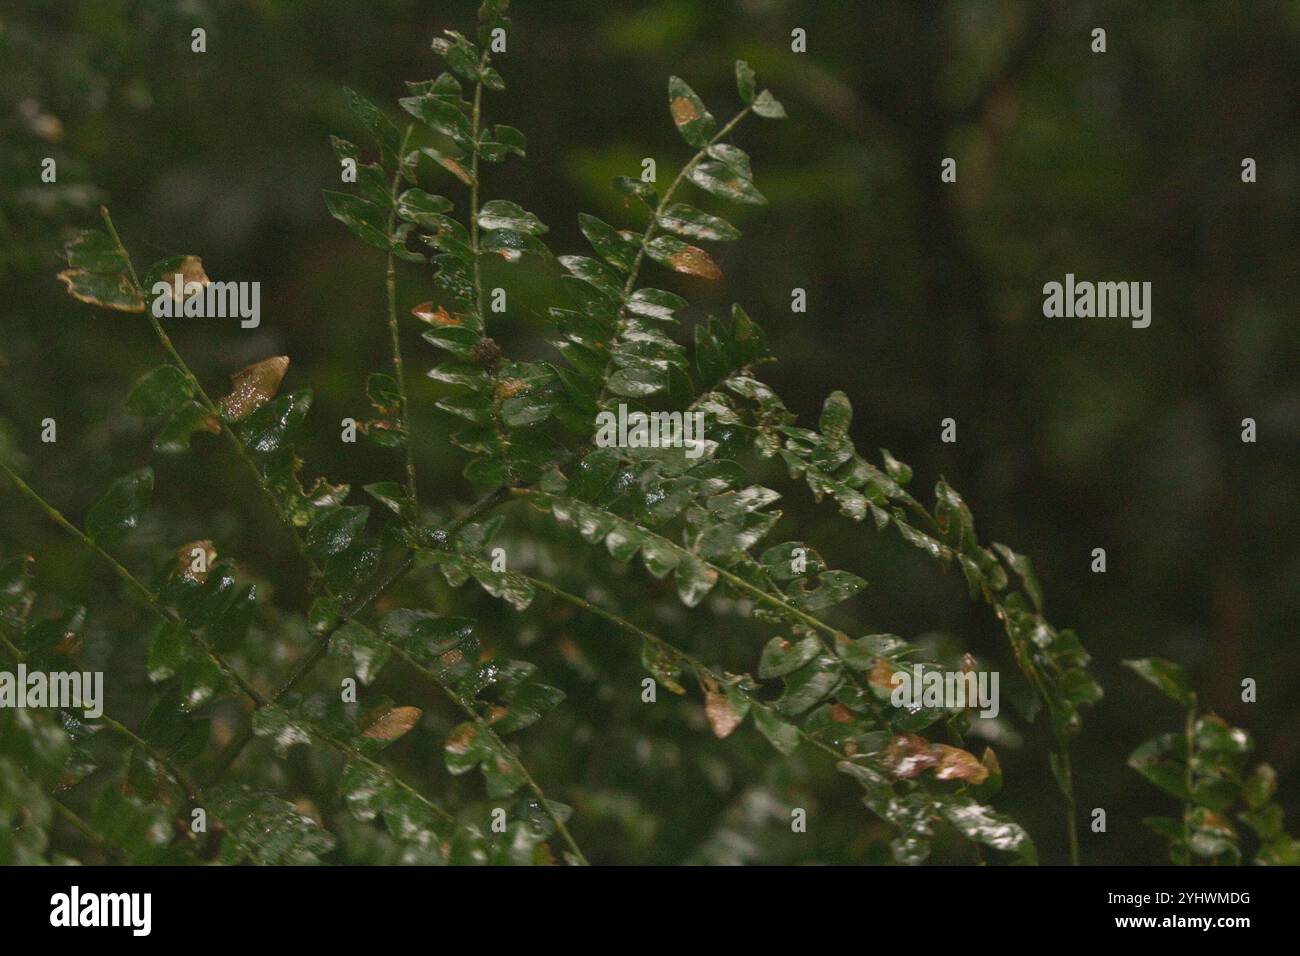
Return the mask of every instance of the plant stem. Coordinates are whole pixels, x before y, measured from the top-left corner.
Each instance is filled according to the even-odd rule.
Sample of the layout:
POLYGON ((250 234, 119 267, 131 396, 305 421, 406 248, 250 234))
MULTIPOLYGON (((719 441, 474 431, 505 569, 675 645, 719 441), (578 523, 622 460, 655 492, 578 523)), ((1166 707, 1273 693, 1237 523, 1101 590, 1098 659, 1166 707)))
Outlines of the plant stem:
POLYGON ((203 794, 202 789, 181 767, 152 745, 125 726, 104 714, 99 719, 115 733, 139 747, 152 759, 164 768, 167 773, 182 789, 192 805, 201 805, 203 794))
MULTIPOLYGON (((317 642, 286 681, 271 697, 269 703, 278 703, 308 677, 328 652, 329 643, 339 628, 359 615, 390 588, 413 566, 412 554, 407 553, 401 563, 348 608, 340 611, 340 624, 317 642)), ((463 515, 451 523, 442 535, 442 541, 447 541, 462 527, 508 498, 508 491, 503 486, 482 497, 463 515)), ((230 743, 219 757, 208 781, 209 786, 221 779, 255 736, 251 727, 247 727, 230 743)))
POLYGON ((492 740, 499 753, 508 754, 517 771, 523 776, 528 786, 561 835, 580 864, 584 866, 590 865, 585 855, 571 834, 562 818, 552 807, 541 788, 518 755, 513 752, 467 700, 430 670, 397 645, 389 643, 391 651, 412 668, 442 690, 447 697, 467 715, 476 726, 492 740))
POLYGON ((52 802, 57 814, 79 831, 95 846, 111 857, 121 858, 121 851, 113 845, 74 811, 57 799, 52 798, 52 802))
POLYGON ((658 225, 658 221, 670 202, 681 183, 708 153, 708 149, 722 140, 752 111, 752 106, 746 106, 718 131, 681 169, 661 198, 643 234, 623 291, 623 299, 627 298, 635 287, 641 265, 645 257, 645 245, 651 240, 658 225))
MULTIPOLYGON (((633 635, 647 641, 683 662, 696 674, 708 676, 719 684, 726 684, 725 677, 699 659, 652 633, 613 612, 559 587, 546 580, 519 573, 520 578, 527 581, 535 587, 600 618, 633 635)), ((838 761, 846 760, 847 756, 796 725, 792 724, 802 739, 838 761)), ((773 710, 767 703, 752 695, 743 687, 736 688, 749 701, 751 706, 768 711, 773 710)))
MULTIPOLYGON (((165 755, 121 723, 101 712, 100 716, 94 719, 102 723, 115 733, 142 749, 148 756, 158 763, 179 787, 192 804, 197 804, 203 792, 185 772, 165 755)), ((0 647, 17 663, 24 663, 27 659, 26 654, 14 644, 4 632, 0 629, 0 647)))
MULTIPOLYGON (((400 332, 397 313, 395 257, 391 251, 387 254, 386 281, 388 316, 393 366, 400 400, 400 424, 404 435, 406 478, 406 490, 412 517, 418 514, 416 482, 409 400, 404 375, 404 365, 400 342, 400 332)), ((402 177, 402 168, 413 124, 407 124, 398 152, 397 169, 394 174, 390 191, 391 206, 387 226, 387 234, 392 237, 396 222, 396 205, 402 177)))
POLYGON ((1183 839, 1185 846, 1190 846, 1190 830, 1193 813, 1192 795, 1194 782, 1193 763, 1195 752, 1195 732, 1197 716, 1197 699, 1195 693, 1191 693, 1191 701, 1186 713, 1184 731, 1186 754, 1184 774, 1184 786, 1187 796, 1183 810, 1183 839))
POLYGON ((0 468, 19 491, 39 507, 49 519, 77 540, 81 545, 108 565, 143 607, 165 622, 182 627, 190 638, 233 684, 258 706, 265 702, 261 695, 197 634, 190 630, 178 613, 161 602, 157 595, 114 558, 72 523, 13 471, 7 464, 0 462, 0 468))
MULTIPOLYGON (((485 325, 478 236, 479 232, 478 220, 479 202, 479 158, 478 141, 481 119, 481 105, 483 85, 480 79, 475 86, 471 120, 472 149, 470 177, 470 207, 469 212, 471 248, 473 255, 473 277, 475 292, 475 306, 480 324, 485 325)), ((488 59, 488 52, 484 50, 479 66, 481 72, 488 59)))
MULTIPOLYGON (((297 551, 309 570, 313 579, 318 581, 322 576, 321 569, 309 553, 295 526, 284 517, 280 506, 261 471, 253 460, 242 440, 238 437, 173 344, 169 336, 151 310, 146 307, 145 314, 157 338, 170 359, 188 380, 206 413, 218 423, 222 433, 231 444, 237 455, 251 473, 262 495, 289 532, 297 551)), ((125 260, 134 286, 141 296, 145 294, 129 255, 114 225, 109 210, 101 205, 100 212, 106 227, 118 250, 125 260)))
MULTIPOLYGON (((635 288, 641 267, 644 261, 646 244, 652 239, 658 226, 658 221, 680 185, 694 167, 707 156, 709 148, 724 139, 753 109, 747 105, 719 130, 680 170, 659 201, 643 233, 622 291, 622 299, 624 304, 635 288)), ((607 395, 607 388, 603 384, 597 406, 603 405, 607 395)), ((624 325, 620 317, 616 338, 624 334, 624 325)), ((610 368, 608 362, 601 382, 608 382, 610 368)))

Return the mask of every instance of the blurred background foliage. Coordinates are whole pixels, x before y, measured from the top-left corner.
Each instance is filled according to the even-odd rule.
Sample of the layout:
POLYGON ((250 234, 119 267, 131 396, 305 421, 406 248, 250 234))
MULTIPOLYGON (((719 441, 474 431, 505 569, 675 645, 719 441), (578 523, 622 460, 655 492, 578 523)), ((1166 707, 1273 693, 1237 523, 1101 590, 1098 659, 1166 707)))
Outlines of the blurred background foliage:
MULTIPOLYGON (((552 249, 581 251, 576 212, 631 223, 609 181, 655 157, 662 182, 688 157, 664 109, 666 76, 682 75, 722 117, 734 102, 732 61, 746 58, 785 104, 791 119, 739 131, 771 206, 737 213, 743 239, 718 252, 723 282, 683 280, 697 318, 737 301, 764 327, 781 362, 765 376, 804 419, 814 417, 827 390, 844 389, 857 409, 852 437, 863 450, 885 445, 915 468, 922 489, 944 475, 969 501, 982 532, 1033 557, 1053 622, 1079 630, 1107 692, 1075 744, 1084 862, 1162 862, 1162 841, 1139 821, 1171 806, 1123 763, 1141 739, 1178 725, 1177 712, 1118 664, 1125 657, 1164 655, 1189 668, 1204 706, 1251 730, 1294 821, 1300 766, 1300 326, 1293 311, 1300 294, 1300 4, 713 0, 582 2, 518 2, 494 117, 528 134, 529 159, 489 170, 488 195, 521 201, 551 226, 552 249), (1042 318, 1041 287, 1069 271, 1084 279, 1152 281, 1155 319, 1146 331, 1119 320, 1042 318), (1087 831, 1091 808, 1107 809, 1108 833, 1087 831), (942 418, 958 420, 958 444, 939 443, 942 418), (958 183, 940 183, 940 161, 958 159, 958 183), (1259 703, 1240 702, 1241 678, 1258 681, 1259 703), (1108 53, 1089 52, 1092 28, 1106 28, 1108 53), (807 289, 808 313, 791 314, 791 289, 807 289), (1259 443, 1240 442, 1242 418, 1258 421, 1259 443), (790 52, 792 28, 807 30, 808 53, 790 52), (1107 573, 1089 573, 1095 547, 1107 549, 1107 573), (1240 181, 1245 156, 1258 161, 1258 183, 1240 181)), ((382 258, 329 218, 320 194, 339 178, 327 134, 355 132, 343 102, 345 84, 384 104, 440 71, 429 38, 473 22, 472 2, 251 0, 9 0, 0 15, 0 447, 66 513, 80 517, 110 479, 145 462, 149 438, 118 411, 130 384, 160 359, 144 321, 81 307, 56 283, 60 245, 106 201, 138 263, 181 252, 201 255, 210 277, 262 282, 262 327, 173 322, 173 337, 202 380, 218 392, 230 372, 272 353, 292 357, 287 387, 316 390, 306 472, 359 483, 398 477, 399 460, 379 448, 339 443, 333 422, 365 411, 365 375, 387 365, 382 258), (58 159, 58 185, 38 181, 43 157, 58 159), (39 443, 42 418, 57 418, 59 442, 39 443), (207 29, 207 53, 190 52, 190 29, 207 29)), ((571 829, 594 862, 885 862, 889 853, 855 786, 812 752, 780 760, 750 725, 723 742, 709 736, 698 698, 641 705, 637 652, 600 622, 543 602, 523 617, 473 591, 454 594, 424 578, 394 591, 392 601, 472 611, 498 646, 535 663, 569 700, 521 738, 526 759, 549 794, 576 807, 571 829), (790 834, 788 806, 809 809, 809 834, 790 834)), ((187 458, 157 461, 157 506, 126 548, 127 563, 190 539, 211 538, 259 588, 261 656, 247 667, 270 687, 304 647, 305 580, 293 550, 219 441, 199 437, 187 458)), ((836 616, 855 632, 888 631, 1015 670, 995 620, 901 540, 843 521, 780 481, 789 528, 873 585, 836 616)), ((74 603, 89 607, 81 660, 109 672, 108 708, 139 722, 146 705, 146 617, 122 601, 118 583, 14 494, 0 496, 0 551, 35 553, 47 614, 74 603)), ((603 552, 559 539, 529 557, 576 591, 605 579, 597 596, 726 667, 750 669, 767 634, 741 617, 687 611, 637 569, 611 579, 603 552)), ((998 806, 1030 829, 1046 862, 1064 859, 1064 839, 1041 730, 997 742, 1007 784, 998 806)), ((406 322, 420 485, 447 512, 473 498, 425 370, 434 358, 406 322)), ((432 734, 411 734, 389 752, 410 781, 457 802, 483 800, 478 779, 447 777, 439 747, 458 715, 413 679, 393 674, 382 692, 424 706, 432 734)), ((554 290, 545 266, 512 273, 510 322, 498 335, 515 356, 552 357, 535 318, 554 290)), ((301 747, 284 763, 246 757, 245 780, 262 775, 309 803, 326 767, 301 747)), ((384 860, 371 831, 338 819, 342 859, 384 860)), ((429 272, 404 264, 398 280, 403 310, 430 297, 429 272)), ((216 710, 212 733, 229 735, 231 716, 216 710)))

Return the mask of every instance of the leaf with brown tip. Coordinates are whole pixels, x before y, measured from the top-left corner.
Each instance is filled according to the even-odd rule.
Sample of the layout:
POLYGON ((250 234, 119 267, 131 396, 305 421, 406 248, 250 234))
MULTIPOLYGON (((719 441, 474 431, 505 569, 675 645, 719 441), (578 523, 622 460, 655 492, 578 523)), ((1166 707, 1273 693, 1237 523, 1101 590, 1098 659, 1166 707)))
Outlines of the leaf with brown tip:
POLYGON ((132 313, 142 313, 145 307, 143 298, 124 274, 111 275, 95 274, 83 269, 67 269, 58 273, 58 278, 64 282, 70 295, 80 301, 108 309, 132 313))
POLYGON ((653 259, 677 272, 713 280, 721 278, 723 274, 720 268, 708 253, 701 249, 669 236, 661 236, 645 244, 645 251, 653 259))
POLYGON ((274 398, 285 375, 290 361, 287 356, 275 356, 250 365, 232 375, 232 392, 220 401, 220 408, 224 417, 231 421, 238 421, 262 405, 274 398))
POLYGON ((966 750, 943 744, 933 744, 930 749, 931 754, 936 755, 935 778, 942 780, 958 780, 977 785, 984 782, 990 775, 990 770, 966 750))

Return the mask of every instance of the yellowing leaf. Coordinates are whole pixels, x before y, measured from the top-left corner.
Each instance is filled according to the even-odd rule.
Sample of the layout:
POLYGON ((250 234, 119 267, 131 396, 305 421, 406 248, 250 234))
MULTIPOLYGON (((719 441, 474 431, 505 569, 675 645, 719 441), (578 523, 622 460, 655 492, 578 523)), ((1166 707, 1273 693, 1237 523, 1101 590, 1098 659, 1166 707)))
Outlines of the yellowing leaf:
POLYGON ((223 415, 234 422, 239 420, 275 397, 289 365, 289 358, 285 356, 275 356, 251 365, 232 375, 232 392, 220 401, 223 415))
POLYGON ((398 707, 382 707, 363 718, 362 723, 367 725, 361 735, 366 738, 385 741, 394 741, 403 736, 415 727, 422 715, 422 710, 413 706, 402 706, 398 707))
POLYGON ((182 302, 198 294, 198 290, 190 288, 193 283, 201 288, 209 285, 210 281, 203 268, 202 258, 191 255, 184 255, 177 267, 162 275, 160 280, 166 283, 168 290, 161 295, 170 298, 174 298, 173 294, 176 281, 175 276, 179 274, 181 278, 182 302))

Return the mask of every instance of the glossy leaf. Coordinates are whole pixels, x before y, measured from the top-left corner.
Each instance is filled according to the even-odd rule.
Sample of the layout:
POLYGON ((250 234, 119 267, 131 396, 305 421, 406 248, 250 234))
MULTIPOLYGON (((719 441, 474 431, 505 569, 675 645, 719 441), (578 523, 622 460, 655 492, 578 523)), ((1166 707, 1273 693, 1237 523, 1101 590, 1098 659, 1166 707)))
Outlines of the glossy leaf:
POLYGON ((702 148, 716 129, 716 122, 695 92, 680 78, 674 76, 669 79, 668 90, 671 116, 678 130, 688 144, 702 148))
POLYGON ((115 480, 104 495, 93 505, 86 515, 85 528, 87 535, 98 543, 106 545, 116 540, 128 531, 137 527, 152 497, 155 476, 151 468, 146 467, 115 480))

